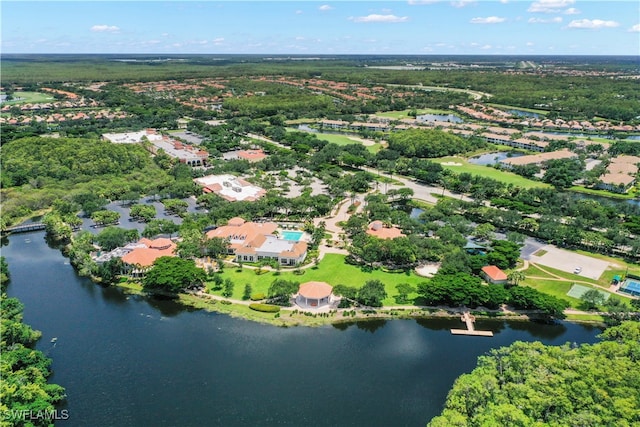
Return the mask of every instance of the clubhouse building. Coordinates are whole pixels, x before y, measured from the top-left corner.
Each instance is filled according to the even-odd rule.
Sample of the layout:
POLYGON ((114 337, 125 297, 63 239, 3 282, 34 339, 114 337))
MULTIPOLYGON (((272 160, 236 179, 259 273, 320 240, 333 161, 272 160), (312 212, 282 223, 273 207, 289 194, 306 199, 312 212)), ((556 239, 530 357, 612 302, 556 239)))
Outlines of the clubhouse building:
POLYGON ((271 222, 260 223, 248 222, 241 218, 236 217, 229 220, 228 224, 207 232, 207 238, 221 238, 229 241, 229 253, 234 255, 237 262, 257 262, 263 260, 277 260, 282 266, 296 266, 303 262, 307 254, 307 243, 303 241, 287 240, 276 235, 278 224, 271 222))

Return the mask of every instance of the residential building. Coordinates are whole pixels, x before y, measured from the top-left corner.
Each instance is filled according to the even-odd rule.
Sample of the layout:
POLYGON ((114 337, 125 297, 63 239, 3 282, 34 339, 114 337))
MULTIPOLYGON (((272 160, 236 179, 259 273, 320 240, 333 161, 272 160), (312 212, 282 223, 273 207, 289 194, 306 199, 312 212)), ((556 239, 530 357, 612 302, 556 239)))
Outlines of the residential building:
POLYGON ((214 193, 224 198, 229 201, 255 201, 266 194, 265 190, 248 182, 241 178, 227 174, 221 175, 210 175, 203 177, 194 179, 194 182, 203 187, 203 193, 214 193))
POLYGON ((281 238, 276 235, 278 224, 271 222, 260 223, 248 222, 241 218, 236 217, 229 220, 228 224, 209 231, 205 234, 209 238, 221 238, 229 241, 229 253, 235 255, 235 260, 239 262, 256 262, 266 259, 275 259, 282 265, 295 266, 303 262, 307 253, 307 243, 303 241, 294 241, 281 238))
POLYGON ((145 140, 151 143, 146 147, 152 154, 157 154, 162 150, 169 156, 177 159, 182 163, 192 166, 205 166, 209 156, 208 152, 198 147, 180 142, 168 136, 159 134, 155 129, 147 129, 142 131, 110 134, 106 133, 102 135, 102 138, 113 143, 139 143, 145 140))
POLYGON ((566 149, 550 152, 545 152, 537 154, 507 158, 500 161, 501 164, 507 167, 533 165, 541 166, 545 162, 552 160, 567 159, 577 158, 578 155, 566 149))
POLYGON ((481 271, 481 275, 488 283, 495 284, 505 284, 508 282, 508 278, 506 274, 498 267, 493 265, 482 267, 481 271))
POLYGON ((246 160, 252 163, 260 161, 266 158, 267 154, 261 149, 250 149, 246 150, 236 150, 228 152, 223 154, 223 158, 226 160, 236 160, 234 159, 246 160))
POLYGON ((177 246, 173 241, 167 238, 158 238, 151 240, 144 238, 139 240, 134 249, 122 256, 122 260, 125 270, 124 272, 134 277, 142 277, 152 266, 156 259, 165 256, 176 256, 175 251, 177 246))
POLYGON ((638 173, 638 165, 640 162, 640 157, 634 156, 620 156, 611 159, 610 163, 607 168, 606 173, 599 178, 598 188, 604 189, 610 191, 620 193, 625 193, 636 183, 636 176, 638 173))

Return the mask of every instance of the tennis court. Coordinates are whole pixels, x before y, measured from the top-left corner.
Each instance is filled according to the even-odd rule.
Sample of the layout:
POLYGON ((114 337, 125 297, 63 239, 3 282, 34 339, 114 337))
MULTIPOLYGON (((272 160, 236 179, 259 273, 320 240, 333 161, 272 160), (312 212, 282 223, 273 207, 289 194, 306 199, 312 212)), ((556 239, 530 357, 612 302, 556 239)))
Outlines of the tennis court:
POLYGON ((640 282, 636 279, 631 279, 627 278, 618 291, 623 292, 632 295, 636 296, 640 296, 640 282))
MULTIPOLYGON (((590 290, 595 289, 589 287, 576 284, 573 284, 569 291, 567 292, 567 296, 579 299, 583 296, 583 294, 590 290)), ((604 291, 598 290, 603 296, 605 301, 609 298, 610 294, 609 293, 604 291)))

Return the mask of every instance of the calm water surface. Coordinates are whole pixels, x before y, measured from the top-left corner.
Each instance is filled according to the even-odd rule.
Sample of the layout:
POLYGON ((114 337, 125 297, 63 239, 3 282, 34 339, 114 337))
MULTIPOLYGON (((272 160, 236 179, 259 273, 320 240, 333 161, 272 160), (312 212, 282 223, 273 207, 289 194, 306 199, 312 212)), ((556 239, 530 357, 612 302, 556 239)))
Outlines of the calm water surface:
POLYGON ((480 165, 493 165, 498 163, 506 158, 519 157, 523 155, 522 153, 510 152, 494 152, 492 153, 487 153, 477 156, 469 158, 469 163, 480 165))
POLYGON ((479 322, 478 327, 495 330, 494 338, 450 336, 449 328, 460 327, 460 322, 449 320, 408 320, 380 321, 315 328, 282 328, 258 324, 221 315, 185 309, 171 302, 126 295, 115 288, 103 288, 77 276, 65 257, 45 243, 43 232, 13 235, 2 253, 9 263, 11 278, 8 294, 20 298, 25 305, 25 321, 44 333, 37 347, 53 358, 53 381, 67 388, 70 419, 56 424, 63 426, 302 426, 422 426, 441 411, 447 393, 456 377, 473 369, 477 357, 496 347, 518 340, 539 340, 551 344, 593 342, 600 330, 566 323, 550 326, 520 322, 479 322))

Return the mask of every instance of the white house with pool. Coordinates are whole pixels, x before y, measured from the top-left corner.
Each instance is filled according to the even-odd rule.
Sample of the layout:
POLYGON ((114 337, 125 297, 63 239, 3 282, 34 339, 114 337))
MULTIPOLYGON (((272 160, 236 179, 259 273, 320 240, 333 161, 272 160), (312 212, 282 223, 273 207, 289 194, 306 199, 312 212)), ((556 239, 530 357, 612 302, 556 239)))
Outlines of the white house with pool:
POLYGON ((236 217, 229 220, 227 225, 208 231, 206 235, 209 238, 219 238, 226 239, 229 243, 229 253, 234 255, 237 262, 256 262, 266 259, 276 259, 281 265, 290 266, 296 266, 303 262, 307 254, 307 245, 305 233, 301 231, 280 230, 278 224, 271 222, 256 223, 246 221, 242 218, 236 217))

